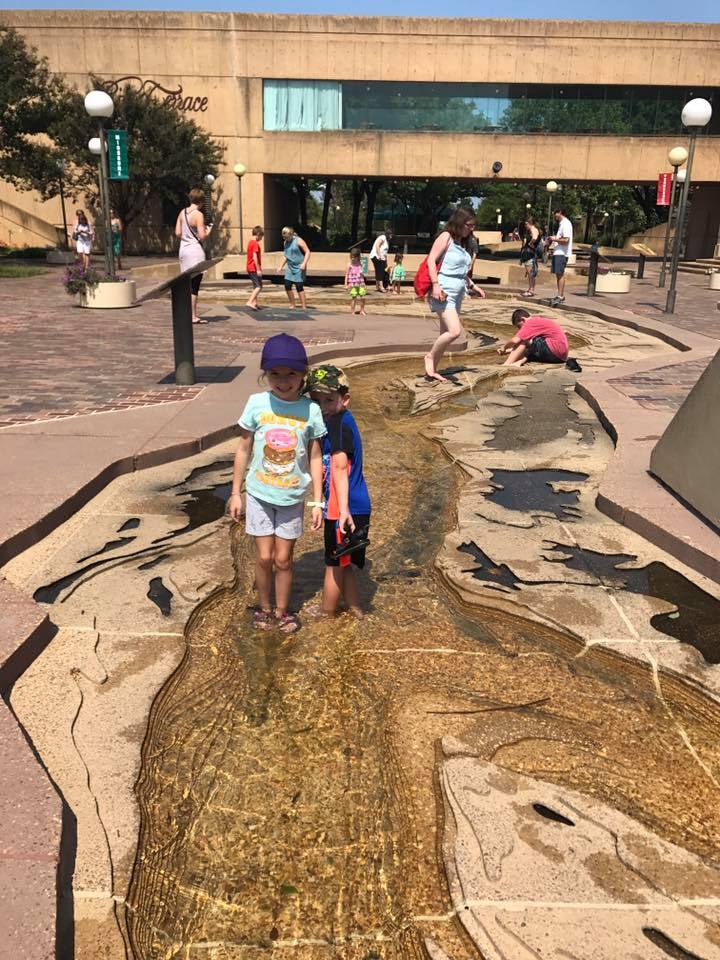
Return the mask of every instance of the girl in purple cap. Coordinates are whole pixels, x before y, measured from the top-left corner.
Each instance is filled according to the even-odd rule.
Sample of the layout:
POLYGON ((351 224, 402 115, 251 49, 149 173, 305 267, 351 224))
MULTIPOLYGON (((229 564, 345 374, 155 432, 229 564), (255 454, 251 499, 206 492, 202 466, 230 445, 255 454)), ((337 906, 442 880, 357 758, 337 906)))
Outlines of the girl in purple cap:
POLYGON ((319 440, 327 433, 319 406, 301 393, 308 366, 306 351, 300 340, 286 333, 267 339, 262 350, 261 368, 269 390, 251 395, 239 420, 241 439, 235 458, 229 513, 236 522, 245 512, 247 533, 255 538, 256 556, 255 570, 258 605, 253 615, 253 625, 259 629, 269 629, 277 625, 284 633, 294 633, 300 626, 297 616, 288 611, 293 571, 293 552, 296 539, 302 534, 306 491, 312 483, 313 499, 307 505, 312 508, 312 531, 322 527, 322 450, 319 440), (274 577, 275 608, 270 604, 274 577), (240 491, 244 477, 245 481, 245 505, 240 491))

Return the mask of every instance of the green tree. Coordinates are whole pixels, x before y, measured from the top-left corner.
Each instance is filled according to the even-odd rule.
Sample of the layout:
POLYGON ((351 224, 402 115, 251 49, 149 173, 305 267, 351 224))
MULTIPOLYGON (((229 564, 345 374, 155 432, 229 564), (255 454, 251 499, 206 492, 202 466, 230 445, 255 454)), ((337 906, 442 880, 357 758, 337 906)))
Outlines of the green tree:
MULTIPOLYGON (((36 53, 14 29, 0 28, 0 176, 22 190, 36 190, 44 200, 59 194, 58 161, 64 161, 63 183, 69 197, 87 196, 91 205, 97 205, 98 193, 97 160, 88 152, 87 141, 97 133, 95 122, 85 113, 83 93, 69 86, 61 76, 51 74, 47 60, 36 53)), ((204 174, 217 175, 225 148, 171 105, 128 86, 113 95, 115 110, 111 124, 128 132, 130 180, 110 182, 110 200, 127 228, 152 203, 180 206, 189 188, 201 184, 204 174)), ((89 77, 88 88, 103 88, 102 78, 89 77)))
POLYGON ((61 77, 52 76, 46 59, 37 57, 36 51, 28 47, 23 37, 13 29, 0 27, 0 177, 22 190, 35 189, 45 198, 56 195, 58 188, 58 161, 61 157, 46 133, 64 111, 67 89, 61 77))
MULTIPOLYGON (((128 135, 129 177, 128 181, 110 180, 110 201, 126 227, 154 203, 180 207, 190 187, 201 185, 205 174, 217 175, 225 148, 189 119, 182 116, 174 106, 128 86, 113 95, 115 108, 111 123, 113 128, 126 130, 128 135)), ((70 160, 75 171, 75 185, 97 202, 97 162, 87 149, 87 141, 96 134, 95 123, 85 112, 82 94, 73 90, 69 95, 66 114, 52 125, 49 132, 62 155, 70 160)), ((94 76, 91 80, 94 88, 103 89, 103 80, 94 76)))

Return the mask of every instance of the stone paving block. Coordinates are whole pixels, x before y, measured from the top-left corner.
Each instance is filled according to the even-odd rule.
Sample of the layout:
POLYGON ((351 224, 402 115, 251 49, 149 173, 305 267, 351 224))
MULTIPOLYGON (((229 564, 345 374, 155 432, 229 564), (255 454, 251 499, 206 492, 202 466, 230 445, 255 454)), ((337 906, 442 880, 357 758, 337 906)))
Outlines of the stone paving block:
POLYGON ((0 795, 0 951, 0 960, 50 960, 55 957, 55 931, 56 875, 60 841, 61 801, 40 766, 9 708, 0 701, 0 767, 3 785, 0 795))

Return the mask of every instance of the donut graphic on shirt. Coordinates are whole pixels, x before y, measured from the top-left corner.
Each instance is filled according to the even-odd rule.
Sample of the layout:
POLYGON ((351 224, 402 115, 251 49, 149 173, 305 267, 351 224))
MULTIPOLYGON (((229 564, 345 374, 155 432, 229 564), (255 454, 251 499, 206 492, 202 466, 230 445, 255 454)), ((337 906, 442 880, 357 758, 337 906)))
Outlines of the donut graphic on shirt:
POLYGON ((263 453, 263 468, 268 474, 281 475, 292 473, 295 464, 298 440, 294 431, 284 428, 274 428, 267 431, 264 438, 265 442, 263 453))

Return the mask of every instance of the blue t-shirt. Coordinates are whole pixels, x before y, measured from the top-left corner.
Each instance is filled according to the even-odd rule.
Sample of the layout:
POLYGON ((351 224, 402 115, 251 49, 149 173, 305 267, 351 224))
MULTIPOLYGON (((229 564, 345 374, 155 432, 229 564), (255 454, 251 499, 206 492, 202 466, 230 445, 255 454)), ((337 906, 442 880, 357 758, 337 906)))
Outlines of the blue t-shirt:
POLYGON ((308 453, 312 440, 324 437, 326 430, 319 406, 306 397, 290 402, 278 399, 269 391, 250 396, 238 422, 241 427, 253 433, 253 444, 245 489, 258 499, 276 505, 293 505, 301 502, 311 481, 308 453))
POLYGON ((326 502, 326 519, 337 520, 339 516, 339 506, 331 475, 330 462, 332 453, 344 452, 348 458, 349 470, 348 506, 351 514, 361 516, 371 514, 371 505, 369 495, 363 472, 363 452, 361 436, 355 420, 349 410, 343 410, 329 418, 326 424, 327 433, 323 440, 323 478, 324 498, 326 502))

